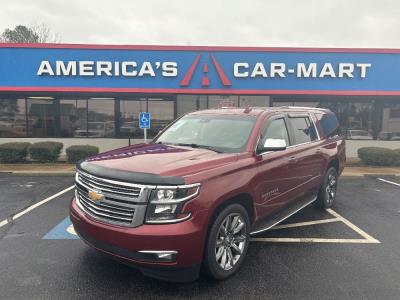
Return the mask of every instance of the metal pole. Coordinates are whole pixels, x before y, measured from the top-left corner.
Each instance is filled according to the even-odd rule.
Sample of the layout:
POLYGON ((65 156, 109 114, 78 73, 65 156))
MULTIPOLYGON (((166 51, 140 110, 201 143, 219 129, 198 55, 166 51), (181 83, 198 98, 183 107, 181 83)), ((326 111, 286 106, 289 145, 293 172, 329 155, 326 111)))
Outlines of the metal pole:
POLYGON ((147 128, 144 128, 144 141, 147 145, 147 128))

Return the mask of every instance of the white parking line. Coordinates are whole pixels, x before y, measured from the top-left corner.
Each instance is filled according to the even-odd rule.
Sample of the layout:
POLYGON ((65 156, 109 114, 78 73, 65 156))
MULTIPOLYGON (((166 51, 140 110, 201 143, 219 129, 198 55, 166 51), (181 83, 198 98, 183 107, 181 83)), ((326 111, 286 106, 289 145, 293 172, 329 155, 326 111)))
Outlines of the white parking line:
POLYGON ((273 230, 298 227, 315 225, 320 224, 338 222, 342 222, 358 234, 364 238, 357 239, 349 239, 327 238, 273 238, 275 237, 267 238, 262 237, 249 239, 253 242, 259 242, 292 243, 339 243, 362 244, 378 244, 381 242, 374 238, 361 229, 339 214, 331 209, 325 210, 335 218, 312 221, 287 224, 279 225, 269 230, 273 230))
POLYGON ((291 228, 307 226, 315 225, 320 224, 336 222, 342 221, 340 219, 336 218, 331 218, 329 219, 324 219, 320 220, 303 222, 295 223, 288 224, 278 225, 270 229, 271 230, 275 230, 291 228))
POLYGON ((74 185, 73 185, 51 196, 32 205, 20 212, 11 217, 11 221, 9 218, 8 220, 6 219, 0 222, 0 228, 4 226, 10 222, 15 220, 19 218, 27 213, 40 206, 52 200, 69 191, 75 187, 74 185))
POLYGON ((331 209, 327 209, 327 212, 331 214, 333 216, 339 219, 345 224, 349 227, 367 240, 373 243, 380 243, 380 241, 379 241, 368 234, 364 231, 336 212, 331 209))
POLYGON ((352 243, 363 244, 380 243, 379 241, 373 242, 369 240, 365 239, 347 239, 325 238, 251 238, 251 241, 256 242, 276 242, 297 243, 352 243))
POLYGON ((384 182, 398 186, 400 186, 400 184, 398 183, 383 179, 384 178, 376 178, 379 180, 383 182, 384 182))

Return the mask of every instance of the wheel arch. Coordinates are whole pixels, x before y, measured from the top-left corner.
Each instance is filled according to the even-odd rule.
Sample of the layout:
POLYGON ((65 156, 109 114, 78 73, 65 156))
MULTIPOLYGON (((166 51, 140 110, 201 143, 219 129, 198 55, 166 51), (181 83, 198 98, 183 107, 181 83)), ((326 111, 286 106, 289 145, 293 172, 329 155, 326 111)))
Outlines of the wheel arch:
POLYGON ((334 167, 339 174, 340 168, 340 164, 339 159, 340 158, 336 157, 332 159, 331 159, 328 164, 326 170, 326 171, 330 169, 328 168, 334 167))
POLYGON ((228 197, 224 200, 219 203, 214 209, 209 222, 211 224, 212 222, 219 213, 226 207, 231 204, 239 204, 243 206, 246 210, 248 214, 250 220, 250 224, 254 224, 253 223, 255 219, 255 214, 254 203, 252 195, 248 193, 239 193, 239 194, 232 196, 228 197))

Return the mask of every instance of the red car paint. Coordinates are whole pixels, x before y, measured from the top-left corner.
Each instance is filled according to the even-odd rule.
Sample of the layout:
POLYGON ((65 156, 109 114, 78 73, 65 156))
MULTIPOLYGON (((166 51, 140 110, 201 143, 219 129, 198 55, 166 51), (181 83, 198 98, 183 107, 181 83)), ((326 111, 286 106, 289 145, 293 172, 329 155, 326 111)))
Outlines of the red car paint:
MULTIPOLYGON (((325 132, 323 121, 325 116, 333 114, 327 110, 283 107, 260 109, 225 109, 198 111, 190 114, 226 115, 239 116, 247 114, 257 119, 243 151, 239 153, 216 153, 210 150, 180 146, 159 145, 154 143, 134 145, 100 154, 85 161, 79 165, 116 172, 152 174, 158 178, 182 178, 184 184, 201 183, 200 193, 194 198, 185 203, 182 212, 190 212, 191 216, 187 221, 171 224, 145 224, 135 227, 120 226, 101 221, 91 216, 78 207, 75 197, 71 202, 70 215, 76 231, 88 244, 126 263, 133 264, 150 276, 171 280, 178 272, 183 270, 183 276, 176 280, 192 280, 196 278, 203 258, 204 247, 210 223, 217 208, 227 201, 246 196, 252 202, 251 221, 253 225, 260 222, 304 195, 316 193, 322 184, 328 166, 334 164, 340 174, 345 166, 345 143, 343 138, 336 134, 336 126, 329 132, 325 132), (286 115, 293 113, 306 113, 313 122, 319 136, 319 140, 290 147, 283 151, 269 152, 258 155, 255 151, 264 123, 276 115, 286 115), (145 260, 127 254, 144 250, 177 250, 176 260, 172 262, 161 262, 145 260)), ((153 181, 144 183, 154 185, 153 181)), ((85 172, 91 172, 89 167, 85 172)), ((113 180, 109 175, 103 175, 113 180)))

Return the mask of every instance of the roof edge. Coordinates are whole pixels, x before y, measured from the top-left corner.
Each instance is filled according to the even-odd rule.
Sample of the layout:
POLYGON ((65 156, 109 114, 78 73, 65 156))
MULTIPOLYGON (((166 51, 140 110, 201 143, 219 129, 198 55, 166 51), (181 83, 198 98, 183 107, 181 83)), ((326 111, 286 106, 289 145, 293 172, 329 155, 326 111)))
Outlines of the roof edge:
POLYGON ((231 52, 235 51, 242 52, 306 52, 329 53, 400 53, 400 49, 390 48, 343 48, 303 47, 263 47, 259 46, 255 47, 247 46, 195 46, 173 45, 147 45, 103 44, 87 44, 65 43, 0 43, 0 48, 30 48, 65 49, 85 49, 124 50, 138 50, 183 51, 222 51, 231 52))

